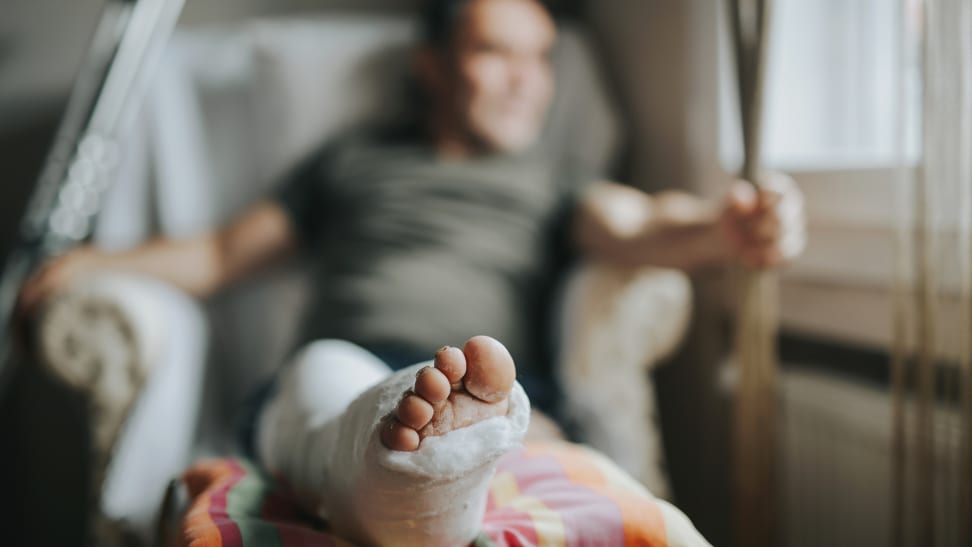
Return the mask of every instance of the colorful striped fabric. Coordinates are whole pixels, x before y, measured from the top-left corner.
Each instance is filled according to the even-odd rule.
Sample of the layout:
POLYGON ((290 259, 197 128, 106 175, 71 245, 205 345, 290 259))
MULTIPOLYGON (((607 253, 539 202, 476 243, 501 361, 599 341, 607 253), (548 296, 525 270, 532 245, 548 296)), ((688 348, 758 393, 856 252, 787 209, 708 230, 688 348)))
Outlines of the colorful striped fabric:
MULTIPOLYGON (((641 486, 603 456, 587 448, 565 443, 533 444, 507 455, 500 462, 492 482, 482 532, 474 543, 475 547, 564 546, 623 546, 667 547, 670 535, 663 504, 657 501, 641 486)), ((200 461, 183 476, 192 501, 183 523, 182 545, 196 547, 292 547, 300 546, 344 547, 350 545, 329 534, 321 523, 301 512, 285 493, 275 489, 274 482, 248 462, 234 459, 200 461)))

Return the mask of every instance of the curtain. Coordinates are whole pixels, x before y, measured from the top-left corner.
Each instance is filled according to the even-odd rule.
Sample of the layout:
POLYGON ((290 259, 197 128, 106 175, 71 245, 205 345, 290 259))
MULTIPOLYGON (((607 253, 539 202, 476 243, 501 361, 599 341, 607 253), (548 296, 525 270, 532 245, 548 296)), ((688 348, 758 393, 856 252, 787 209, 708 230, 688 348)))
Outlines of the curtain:
POLYGON ((898 265, 895 277, 894 347, 892 365, 893 415, 893 494, 892 537, 895 545, 972 545, 972 333, 972 3, 968 0, 913 0, 905 3, 907 9, 922 9, 923 90, 922 157, 916 176, 898 185, 899 209, 898 265))
MULTIPOLYGON (((735 341, 736 387, 733 412, 732 441, 733 529, 734 545, 769 547, 777 543, 777 409, 777 369, 775 344, 778 320, 778 281, 775 274, 765 271, 750 271, 739 267, 735 276, 737 311, 735 341)), ((729 5, 737 65, 739 110, 742 117, 744 161, 741 177, 758 187, 760 178, 764 87, 772 0, 730 0, 729 5)))

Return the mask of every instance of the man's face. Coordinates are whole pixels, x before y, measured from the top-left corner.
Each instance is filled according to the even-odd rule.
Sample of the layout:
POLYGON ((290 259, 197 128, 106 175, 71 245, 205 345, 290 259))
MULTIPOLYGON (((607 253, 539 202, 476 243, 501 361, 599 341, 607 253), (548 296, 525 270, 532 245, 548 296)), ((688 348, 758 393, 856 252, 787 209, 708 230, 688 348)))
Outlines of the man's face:
POLYGON ((542 130, 554 93, 554 83, 550 55, 556 39, 556 28, 547 11, 536 2, 529 0, 473 0, 467 7, 458 26, 451 51, 439 57, 438 100, 443 101, 456 130, 472 141, 475 146, 491 151, 519 152, 533 144, 542 130))

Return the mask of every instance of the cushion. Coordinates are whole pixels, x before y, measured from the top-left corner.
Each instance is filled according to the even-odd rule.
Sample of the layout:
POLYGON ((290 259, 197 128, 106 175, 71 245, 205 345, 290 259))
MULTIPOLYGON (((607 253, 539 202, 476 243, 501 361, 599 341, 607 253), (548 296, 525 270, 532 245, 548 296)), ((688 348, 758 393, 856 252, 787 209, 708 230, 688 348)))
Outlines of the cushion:
MULTIPOLYGON (((673 545, 706 545, 684 516, 665 502, 657 500, 642 487, 603 456, 586 447, 560 442, 529 445, 502 457, 492 481, 481 533, 472 545, 479 547, 560 545, 603 546, 637 545, 649 547, 673 545)), ((241 459, 218 459, 200 462, 185 473, 183 480, 190 493, 191 503, 181 530, 181 545, 199 547, 308 546, 344 546, 348 544, 328 532, 325 524, 301 512, 288 494, 251 463, 241 459)))

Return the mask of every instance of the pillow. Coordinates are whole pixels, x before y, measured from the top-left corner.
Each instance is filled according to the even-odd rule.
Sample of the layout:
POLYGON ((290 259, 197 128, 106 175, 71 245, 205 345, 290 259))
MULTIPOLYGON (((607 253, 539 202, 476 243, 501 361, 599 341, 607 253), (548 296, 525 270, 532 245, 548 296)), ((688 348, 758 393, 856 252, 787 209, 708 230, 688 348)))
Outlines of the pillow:
MULTIPOLYGON (((682 513, 665 502, 654 498, 640 485, 603 456, 585 447, 560 442, 535 444, 506 455, 500 462, 492 481, 481 533, 473 543, 475 547, 556 546, 610 546, 633 545, 651 547, 686 545, 708 545, 682 513)), ((219 459, 200 462, 185 473, 183 480, 189 491, 191 502, 180 533, 181 545, 193 547, 284 547, 318 545, 324 547, 349 545, 327 532, 325 524, 301 512, 285 491, 276 488, 273 481, 247 461, 235 459, 219 459)))

